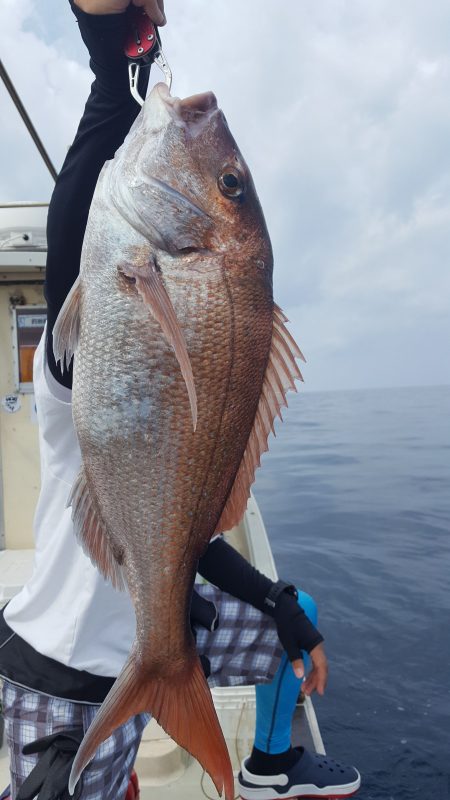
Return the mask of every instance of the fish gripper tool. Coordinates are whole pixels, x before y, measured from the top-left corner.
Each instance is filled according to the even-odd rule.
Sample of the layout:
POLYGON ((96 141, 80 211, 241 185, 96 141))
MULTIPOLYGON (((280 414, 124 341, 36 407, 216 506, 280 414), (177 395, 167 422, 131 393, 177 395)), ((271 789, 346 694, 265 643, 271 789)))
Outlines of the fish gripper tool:
POLYGON ((129 25, 124 49, 128 62, 130 93, 139 105, 144 106, 144 100, 139 93, 138 82, 141 67, 148 66, 154 63, 160 68, 163 73, 165 81, 170 91, 172 82, 172 73, 161 47, 161 41, 158 29, 153 23, 143 8, 132 5, 127 10, 129 25))

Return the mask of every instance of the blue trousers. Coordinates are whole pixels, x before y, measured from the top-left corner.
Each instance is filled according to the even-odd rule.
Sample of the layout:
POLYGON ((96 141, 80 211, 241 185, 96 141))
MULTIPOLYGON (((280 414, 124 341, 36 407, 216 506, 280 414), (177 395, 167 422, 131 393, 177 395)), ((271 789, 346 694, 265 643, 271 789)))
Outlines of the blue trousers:
MULTIPOLYGON (((263 752, 274 754, 285 752, 291 745, 291 732, 293 715, 303 679, 298 679, 295 675, 286 653, 284 653, 273 681, 269 683, 256 685, 256 717, 255 746, 263 752)), ((317 625, 317 607, 311 596, 299 590, 298 601, 312 623, 317 625)), ((305 668, 305 672, 309 669, 310 659, 307 653, 302 652, 305 668)))

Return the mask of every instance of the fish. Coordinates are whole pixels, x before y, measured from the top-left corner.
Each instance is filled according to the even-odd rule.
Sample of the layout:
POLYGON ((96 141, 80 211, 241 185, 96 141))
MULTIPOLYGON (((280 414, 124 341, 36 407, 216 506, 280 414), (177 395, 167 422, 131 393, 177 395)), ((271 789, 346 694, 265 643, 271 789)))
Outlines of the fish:
POLYGON ((181 99, 170 95, 166 84, 156 83, 122 146, 102 169, 92 201, 83 246, 79 276, 67 298, 53 330, 55 360, 67 365, 73 357, 73 417, 83 464, 69 497, 75 533, 92 561, 115 588, 129 592, 136 613, 136 637, 126 663, 84 737, 73 763, 69 784, 71 794, 99 744, 135 713, 149 712, 178 744, 190 752, 210 775, 218 791, 230 800, 234 797, 233 775, 228 751, 196 650, 188 618, 197 564, 215 533, 231 529, 243 516, 260 459, 289 391, 302 376, 296 360, 304 357, 286 327, 287 318, 273 300, 273 252, 265 220, 249 170, 211 91, 181 99))

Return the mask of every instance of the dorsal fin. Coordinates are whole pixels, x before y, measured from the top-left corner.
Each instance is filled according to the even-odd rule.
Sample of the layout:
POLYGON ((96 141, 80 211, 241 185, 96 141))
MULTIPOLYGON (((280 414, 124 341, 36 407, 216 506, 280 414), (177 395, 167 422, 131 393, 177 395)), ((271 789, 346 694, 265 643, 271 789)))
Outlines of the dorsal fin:
POLYGON ((296 391, 295 380, 303 378, 296 362, 296 357, 305 360, 297 345, 285 326, 287 319, 279 307, 274 305, 272 341, 268 362, 263 382, 262 390, 252 430, 232 488, 223 511, 216 530, 221 532, 229 530, 240 522, 245 511, 250 493, 250 488, 254 481, 256 468, 260 465, 261 454, 268 450, 268 438, 271 430, 274 434, 274 421, 277 415, 282 420, 281 407, 287 406, 286 393, 290 388, 296 391))

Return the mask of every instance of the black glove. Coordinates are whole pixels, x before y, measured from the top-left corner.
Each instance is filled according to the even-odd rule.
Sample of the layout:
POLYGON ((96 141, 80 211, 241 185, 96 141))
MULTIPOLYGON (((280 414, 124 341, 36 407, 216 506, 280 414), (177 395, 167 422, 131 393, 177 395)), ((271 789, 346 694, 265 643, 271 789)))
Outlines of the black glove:
POLYGON ((302 650, 308 653, 318 644, 323 641, 323 637, 311 622, 299 604, 295 596, 286 592, 282 592, 277 599, 272 614, 277 627, 278 636, 283 647, 287 654, 290 661, 302 658, 302 650))
POLYGON ((36 740, 23 747, 23 754, 42 753, 38 762, 24 782, 16 796, 16 800, 33 800, 36 796, 38 800, 77 800, 81 797, 82 781, 78 781, 73 797, 68 793, 68 783, 72 764, 84 734, 82 727, 59 732, 36 740))

